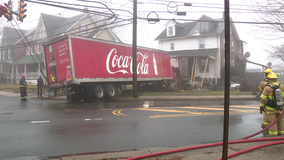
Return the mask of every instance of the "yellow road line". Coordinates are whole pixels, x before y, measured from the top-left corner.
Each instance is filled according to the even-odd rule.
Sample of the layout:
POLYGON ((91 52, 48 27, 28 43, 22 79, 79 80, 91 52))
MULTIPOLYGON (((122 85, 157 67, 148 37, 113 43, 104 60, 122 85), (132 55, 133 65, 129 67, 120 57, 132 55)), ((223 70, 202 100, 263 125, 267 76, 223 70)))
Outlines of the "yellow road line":
MULTIPOLYGON (((179 114, 162 115, 158 115, 148 116, 150 118, 157 118, 176 117, 194 116, 207 115, 219 115, 224 113, 222 112, 212 112, 214 113, 208 112, 195 112, 183 110, 178 110, 174 109, 175 108, 186 109, 190 109, 209 110, 222 111, 225 109, 216 106, 212 107, 200 107, 196 106, 186 107, 173 106, 169 107, 162 107, 165 108, 173 108, 173 109, 161 109, 161 107, 142 108, 138 108, 124 109, 116 110, 112 112, 113 114, 117 116, 130 117, 135 117, 135 116, 124 114, 123 115, 122 111, 129 110, 134 110, 149 111, 162 112, 177 113, 181 113, 179 114)), ((246 106, 232 105, 234 106, 229 106, 234 108, 230 108, 230 114, 244 113, 248 113, 259 112, 259 110, 247 110, 233 109, 236 108, 251 108, 249 109, 260 108, 258 107, 246 106)))

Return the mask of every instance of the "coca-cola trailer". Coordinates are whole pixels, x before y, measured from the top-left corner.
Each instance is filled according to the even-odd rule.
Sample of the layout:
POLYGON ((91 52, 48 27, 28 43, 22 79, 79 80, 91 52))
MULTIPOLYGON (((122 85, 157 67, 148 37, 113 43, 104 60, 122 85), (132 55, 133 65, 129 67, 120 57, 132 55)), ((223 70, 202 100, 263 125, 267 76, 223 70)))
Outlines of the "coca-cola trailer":
MULTIPOLYGON (((46 68, 46 80, 50 93, 50 97, 55 97, 65 95, 67 95, 67 99, 73 102, 78 102, 82 100, 88 101, 92 101, 96 99, 114 98, 118 90, 122 85, 133 84, 132 57, 132 47, 131 45, 107 41, 76 36, 68 35, 58 39, 54 40, 44 44, 44 60, 46 68)), ((142 82, 143 84, 156 82, 163 84, 164 82, 173 78, 169 55, 164 51, 141 47, 137 47, 137 82, 139 87, 142 82)))

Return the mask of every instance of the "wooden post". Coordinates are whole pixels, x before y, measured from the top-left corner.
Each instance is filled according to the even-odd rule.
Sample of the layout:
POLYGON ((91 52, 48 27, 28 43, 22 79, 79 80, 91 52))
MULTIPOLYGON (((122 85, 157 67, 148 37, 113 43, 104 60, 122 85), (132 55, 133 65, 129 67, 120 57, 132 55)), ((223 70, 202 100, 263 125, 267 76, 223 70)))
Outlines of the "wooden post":
POLYGON ((193 81, 193 85, 194 87, 196 73, 196 69, 198 64, 198 58, 197 56, 195 63, 195 67, 193 81))
POLYGON ((192 86, 194 74, 195 63, 196 59, 195 56, 193 62, 192 66, 191 79, 190 83, 191 81, 191 84, 192 86))
POLYGON ((200 88, 201 87, 203 86, 204 77, 206 72, 207 66, 209 59, 209 58, 208 56, 206 62, 205 66, 202 80, 200 88))

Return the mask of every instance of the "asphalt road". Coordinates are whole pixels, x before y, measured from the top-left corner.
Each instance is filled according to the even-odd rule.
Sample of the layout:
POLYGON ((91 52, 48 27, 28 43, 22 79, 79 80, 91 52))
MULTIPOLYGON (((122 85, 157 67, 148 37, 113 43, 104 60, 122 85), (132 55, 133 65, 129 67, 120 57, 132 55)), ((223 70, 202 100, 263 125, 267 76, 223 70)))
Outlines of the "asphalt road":
MULTIPOLYGON (((71 103, 67 103, 66 100, 45 100, 31 99, 27 102, 22 102, 17 98, 13 98, 0 96, 0 126, 1 130, 0 135, 0 155, 0 159, 36 159, 40 157, 99 152, 129 150, 137 150, 163 147, 182 146, 223 141, 223 101, 155 101, 153 107, 145 107, 143 101, 117 102, 71 103)), ((229 138, 231 140, 244 137, 260 130, 260 125, 262 118, 258 111, 259 101, 231 101, 229 138)))

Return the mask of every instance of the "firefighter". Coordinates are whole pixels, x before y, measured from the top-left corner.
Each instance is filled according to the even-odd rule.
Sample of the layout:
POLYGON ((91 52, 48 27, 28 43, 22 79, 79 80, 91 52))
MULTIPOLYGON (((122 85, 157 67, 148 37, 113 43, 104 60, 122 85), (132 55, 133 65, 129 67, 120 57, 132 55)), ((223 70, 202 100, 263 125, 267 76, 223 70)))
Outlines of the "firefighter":
POLYGON ((26 97, 27 91, 26 93, 27 85, 27 84, 25 80, 25 76, 23 74, 22 77, 19 83, 20 83, 20 89, 21 101, 27 101, 26 97))
MULTIPOLYGON (((283 103, 284 87, 281 83, 277 81, 277 76, 274 72, 270 72, 267 76, 268 80, 268 84, 264 89, 261 95, 260 104, 260 109, 261 113, 262 111, 266 112, 268 124, 270 124, 273 122, 282 114, 283 110, 283 103)), ((269 129, 269 135, 272 136, 279 135, 283 135, 284 133, 284 121, 281 117, 276 124, 272 125, 269 129)))
MULTIPOLYGON (((259 98, 260 97, 262 92, 267 85, 268 83, 267 75, 271 72, 273 71, 269 68, 266 68, 264 72, 265 73, 265 77, 261 83, 260 82, 259 89, 260 93, 259 94, 257 97, 259 98)), ((263 124, 262 122, 261 126, 263 129, 267 127, 268 125, 266 113, 265 111, 263 114, 263 124)))

